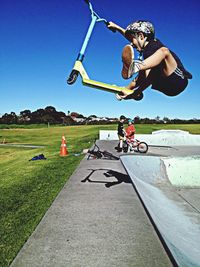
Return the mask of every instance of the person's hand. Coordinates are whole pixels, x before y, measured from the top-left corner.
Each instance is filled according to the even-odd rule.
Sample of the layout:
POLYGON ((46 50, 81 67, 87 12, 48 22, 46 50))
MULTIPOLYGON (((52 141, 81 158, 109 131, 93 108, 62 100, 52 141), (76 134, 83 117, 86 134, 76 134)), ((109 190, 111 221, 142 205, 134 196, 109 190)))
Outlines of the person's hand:
POLYGON ((119 26, 120 25, 115 24, 115 23, 110 21, 107 26, 110 30, 114 31, 118 30, 119 26))
POLYGON ((120 101, 121 100, 126 100, 131 98, 133 97, 129 97, 133 94, 131 93, 128 94, 125 89, 126 89, 126 88, 119 93, 121 94, 116 94, 116 98, 120 101))
POLYGON ((143 97, 143 93, 141 92, 137 92, 137 90, 133 91, 133 93, 126 94, 128 93, 124 90, 122 90, 120 94, 116 94, 116 98, 120 101, 121 100, 130 100, 128 99, 141 100, 143 97))

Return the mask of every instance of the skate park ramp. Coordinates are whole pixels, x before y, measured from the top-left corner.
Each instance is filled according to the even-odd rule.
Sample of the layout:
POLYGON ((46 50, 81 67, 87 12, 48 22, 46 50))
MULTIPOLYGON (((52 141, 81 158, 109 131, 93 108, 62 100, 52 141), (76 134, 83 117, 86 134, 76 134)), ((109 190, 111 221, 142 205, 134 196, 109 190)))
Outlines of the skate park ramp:
MULTIPOLYGON (((149 144, 149 145, 158 146, 200 146, 200 135, 196 134, 190 134, 189 132, 181 130, 157 130, 159 131, 155 131, 150 134, 137 134, 137 132, 136 131, 135 138, 145 142, 149 144)), ((117 131, 113 130, 100 130, 99 133, 99 139, 102 140, 118 140, 118 138, 117 131)))
POLYGON ((200 181, 200 155, 194 155, 183 157, 175 156, 169 157, 122 155, 120 158, 122 163, 132 180, 133 184, 156 227, 175 260, 178 266, 200 266, 200 181))

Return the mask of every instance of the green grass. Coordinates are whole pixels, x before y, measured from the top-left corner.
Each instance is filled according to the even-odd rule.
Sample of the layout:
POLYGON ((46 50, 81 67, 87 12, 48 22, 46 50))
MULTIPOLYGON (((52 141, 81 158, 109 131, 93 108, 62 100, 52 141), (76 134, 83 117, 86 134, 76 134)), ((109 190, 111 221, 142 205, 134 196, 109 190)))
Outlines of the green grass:
POLYGON ((19 128, 26 129, 41 128, 46 128, 49 126, 46 124, 29 124, 31 125, 27 124, 28 125, 22 124, 0 124, 0 129, 14 129, 19 128))
POLYGON ((154 131, 161 130, 159 129, 163 129, 167 130, 168 129, 175 130, 177 129, 190 132, 192 134, 200 134, 200 124, 137 124, 135 125, 136 129, 136 134, 150 134, 154 131))
MULTIPOLYGON (((58 127, 27 129, 4 129, 0 130, 0 143, 4 140, 9 144, 22 144, 43 145, 43 148, 31 149, 24 148, 6 147, 0 146, 0 234, 1 238, 0 249, 0 266, 9 266, 15 256, 25 242, 38 224, 53 201, 75 169, 83 157, 83 155, 75 156, 75 154, 82 152, 83 149, 91 147, 94 139, 98 137, 98 133, 101 126, 76 126, 72 127, 58 127), (69 156, 65 157, 60 157, 59 152, 60 152, 61 138, 64 133, 66 139, 69 156), (32 157, 42 153, 43 153, 48 160, 36 161, 29 161, 32 157)), ((109 127, 105 126, 104 129, 109 127)))
MULTIPOLYGON (((82 159, 84 155, 74 156, 85 148, 89 148, 98 136, 99 129, 107 129, 116 130, 117 125, 99 125, 91 126, 52 127, 38 128, 29 127, 28 129, 22 128, 0 129, 0 143, 4 140, 8 143, 22 144, 43 145, 43 148, 31 149, 0 146, 0 234, 1 238, 0 249, 0 266, 4 267, 9 266, 15 256, 38 224, 53 201, 82 159), (61 137, 64 133, 67 141, 67 148, 70 155, 66 157, 60 157, 59 154, 61 142, 61 137), (29 161, 32 157, 42 153, 43 153, 48 160, 34 161, 29 161)), ((153 131, 161 129, 180 129, 189 131, 192 133, 200 134, 200 125, 136 125, 136 129, 137 133, 150 133, 153 131)))

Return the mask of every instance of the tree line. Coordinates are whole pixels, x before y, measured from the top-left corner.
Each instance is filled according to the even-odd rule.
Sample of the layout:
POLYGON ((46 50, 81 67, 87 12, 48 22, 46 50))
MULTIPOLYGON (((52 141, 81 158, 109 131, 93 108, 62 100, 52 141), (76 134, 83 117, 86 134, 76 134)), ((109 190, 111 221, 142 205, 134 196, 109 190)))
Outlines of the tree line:
POLYGON ((50 106, 45 107, 47 108, 42 109, 42 108, 32 112, 29 109, 21 111, 19 115, 18 115, 14 112, 9 113, 5 113, 0 119, 0 124, 48 124, 46 123, 55 124, 62 124, 68 121, 69 121, 70 124, 73 121, 70 116, 67 116, 64 112, 56 111, 55 107, 50 106))
MULTIPOLYGON (((91 115, 88 117, 83 116, 83 115, 76 112, 72 112, 68 111, 67 114, 61 111, 57 111, 53 106, 48 106, 42 110, 42 108, 32 112, 29 109, 21 111, 19 115, 14 112, 6 113, 0 117, 0 124, 60 124, 65 125, 88 124, 103 124, 116 123, 118 120, 118 118, 99 118, 95 115, 91 115)), ((177 119, 170 119, 166 117, 161 119, 158 115, 155 119, 145 118, 141 118, 137 115, 134 119, 134 124, 163 124, 161 123, 170 124, 196 124, 200 123, 200 119, 193 118, 193 119, 186 120, 175 118, 177 119)))

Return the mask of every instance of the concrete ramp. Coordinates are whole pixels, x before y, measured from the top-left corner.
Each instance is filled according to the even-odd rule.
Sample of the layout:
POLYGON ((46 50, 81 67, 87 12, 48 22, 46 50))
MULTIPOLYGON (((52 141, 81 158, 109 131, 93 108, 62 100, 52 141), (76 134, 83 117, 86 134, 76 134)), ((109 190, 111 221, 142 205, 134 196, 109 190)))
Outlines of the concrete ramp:
POLYGON ((131 178, 136 189, 161 235, 172 254, 175 260, 179 266, 200 266, 200 206, 199 200, 194 200, 195 195, 191 189, 199 190, 197 195, 199 199, 200 188, 200 156, 166 158, 149 156, 143 156, 126 155, 121 156, 121 160, 126 170, 131 178), (188 190, 188 194, 182 195, 180 191, 184 188, 184 192, 188 190))
MULTIPOLYGON (((138 134, 136 130, 135 138, 145 142, 149 144, 147 145, 154 146, 200 146, 200 135, 196 134, 190 134, 189 132, 180 130, 158 130, 160 131, 155 131, 150 134, 138 134)), ((102 140, 118 140, 118 138, 117 131, 111 130, 100 130, 99 133, 99 139, 102 140)))

